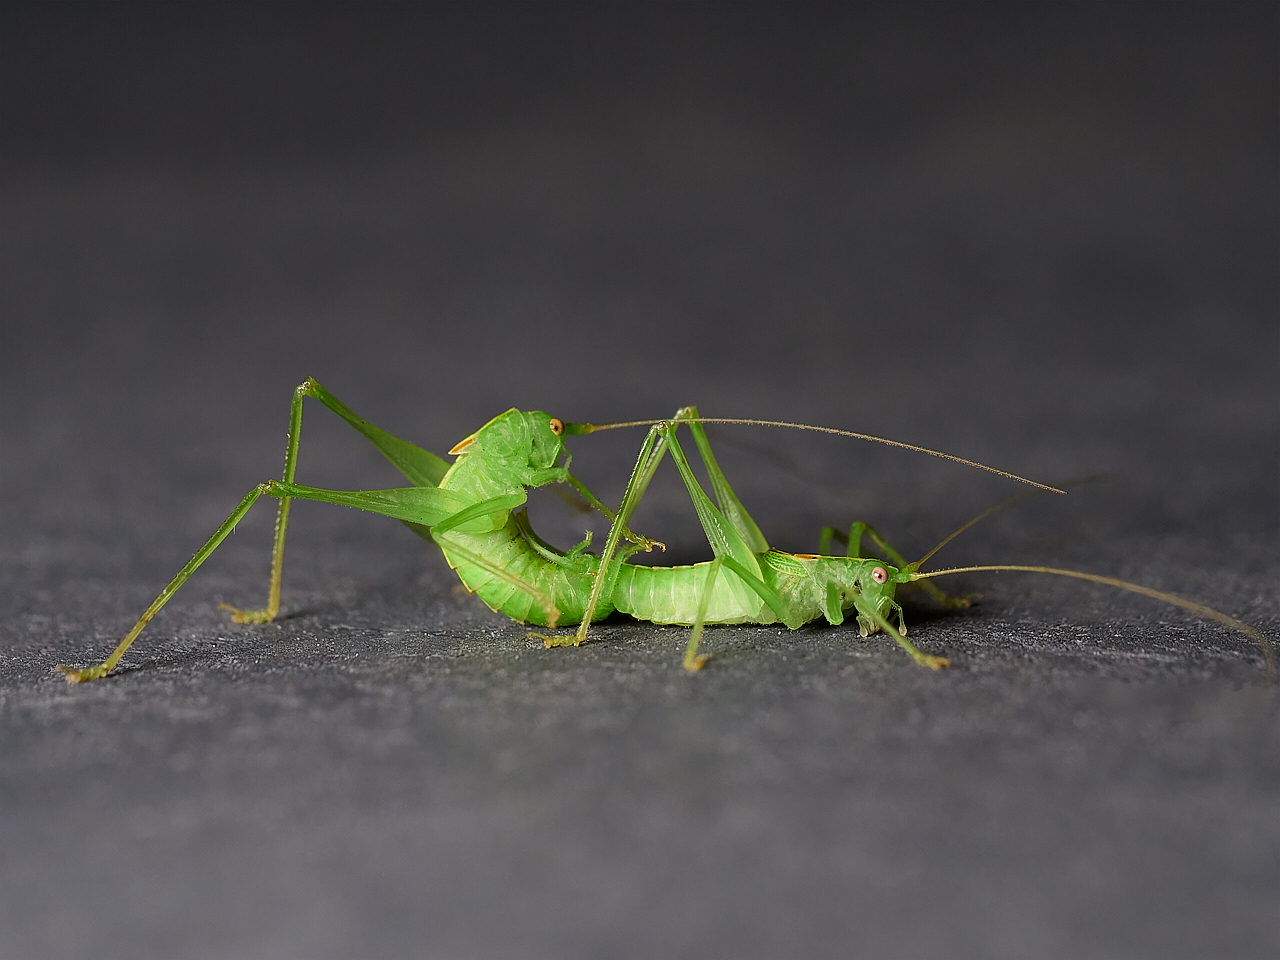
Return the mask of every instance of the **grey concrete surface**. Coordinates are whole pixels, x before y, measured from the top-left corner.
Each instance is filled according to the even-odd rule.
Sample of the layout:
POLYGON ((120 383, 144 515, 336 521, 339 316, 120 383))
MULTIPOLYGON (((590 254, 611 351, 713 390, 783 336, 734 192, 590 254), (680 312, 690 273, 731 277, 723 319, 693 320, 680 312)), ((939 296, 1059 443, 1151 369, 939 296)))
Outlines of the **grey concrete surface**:
MULTIPOLYGON (((699 956, 1258 957, 1280 953, 1280 713, 1257 646, 1228 630, 1142 598, 1066 580, 1008 574, 956 578, 982 601, 959 614, 907 602, 912 638, 954 666, 928 673, 883 640, 829 627, 709 629, 707 670, 685 675, 682 630, 611 619, 581 648, 549 651, 463 593, 435 550, 389 520, 306 503, 295 507, 280 621, 259 628, 230 625, 217 603, 258 604, 266 586, 272 509, 260 507, 152 623, 111 679, 69 688, 50 668, 100 659, 251 485, 279 473, 291 387, 310 374, 374 422, 440 452, 510 405, 596 422, 663 415, 694 401, 706 412, 841 426, 938 448, 1046 481, 1105 478, 1007 509, 948 546, 936 563, 1043 563, 1108 574, 1196 598, 1280 638, 1276 7, 1221 4, 1129 7, 5 7, 0 44, 0 948, 3 957, 699 956)), ((724 467, 776 546, 812 551, 820 525, 867 519, 912 557, 1015 488, 1004 480, 900 451, 779 431, 724 428, 712 434, 724 467)), ((306 412, 299 477, 321 486, 379 487, 396 481, 378 455, 318 406, 306 412)), ((674 472, 656 482, 635 526, 669 544, 669 563, 710 555, 674 472)), ((639 434, 573 438, 574 469, 607 501, 620 497, 639 434)), ((574 543, 589 520, 546 496, 532 503, 534 525, 555 543, 574 543)))

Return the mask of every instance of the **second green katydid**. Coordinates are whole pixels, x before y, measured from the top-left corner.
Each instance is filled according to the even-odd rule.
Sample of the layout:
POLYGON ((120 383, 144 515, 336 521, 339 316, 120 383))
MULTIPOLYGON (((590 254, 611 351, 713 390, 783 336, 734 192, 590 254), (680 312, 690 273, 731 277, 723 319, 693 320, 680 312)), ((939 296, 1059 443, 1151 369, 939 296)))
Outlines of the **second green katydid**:
MULTIPOLYGON (((883 630, 920 664, 936 669, 949 665, 948 659, 922 652, 908 640, 896 587, 918 582, 943 604, 967 605, 967 601, 946 596, 927 580, 959 569, 920 573, 921 560, 910 564, 867 524, 853 524, 844 558, 828 555, 833 530, 824 531, 818 554, 792 554, 771 548, 718 466, 702 425, 708 422, 764 422, 701 418, 694 407, 682 407, 671 419, 601 427, 563 422, 545 413, 508 410, 450 449, 454 464, 366 422, 311 378, 294 392, 283 479, 258 484, 161 593, 105 661, 89 668, 58 667, 70 683, 100 678, 111 672, 148 622, 233 529, 262 494, 279 499, 268 603, 262 610, 231 610, 238 623, 264 623, 278 615, 286 529, 291 499, 300 498, 357 508, 395 518, 438 545, 466 587, 492 608, 520 621, 548 628, 577 624, 573 634, 543 636, 548 647, 583 643, 591 623, 617 611, 650 622, 693 626, 684 665, 694 671, 707 661, 696 652, 703 624, 782 623, 793 629, 820 617, 835 625, 853 616, 863 637, 883 630), (294 483, 304 399, 316 398, 366 437, 413 485, 376 491, 327 490, 294 483), (665 567, 630 564, 627 558, 661 544, 633 533, 627 525, 666 453, 675 461, 714 553, 714 560, 686 566, 665 567), (570 471, 563 438, 615 426, 649 426, 618 512, 609 511, 570 471), (601 556, 588 552, 591 535, 566 553, 546 543, 531 529, 524 507, 529 489, 566 482, 612 521, 601 556), (697 481, 676 435, 681 425, 689 428, 711 484, 714 502, 697 481), (882 552, 881 559, 860 556, 864 536, 882 552)), ((1061 575, 1104 583, 1159 599, 1228 625, 1258 641, 1273 672, 1274 659, 1269 641, 1254 628, 1194 601, 1099 575, 1050 568, 1002 565, 963 570, 1017 570, 1061 575)), ((835 429, 778 423, 866 439, 944 457, 1051 490, 1055 489, 980 464, 906 444, 835 429)))

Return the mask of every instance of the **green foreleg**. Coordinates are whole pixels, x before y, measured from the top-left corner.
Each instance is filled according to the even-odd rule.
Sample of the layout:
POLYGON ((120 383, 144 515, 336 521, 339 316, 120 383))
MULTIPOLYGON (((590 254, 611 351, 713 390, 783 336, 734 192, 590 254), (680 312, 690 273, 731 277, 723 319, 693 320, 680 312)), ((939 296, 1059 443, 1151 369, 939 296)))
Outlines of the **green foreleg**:
MULTIPOLYGON (((616 514, 596 498, 592 492, 577 478, 567 471, 567 464, 565 480, 570 486, 587 500, 590 506, 598 510, 612 522, 616 520, 616 514)), ((658 541, 635 534, 624 525, 622 531, 623 537, 646 552, 651 552, 655 546, 665 551, 665 545, 658 541)), ((657 467, 655 462, 649 470, 649 476, 652 477, 652 469, 657 467)), ((647 478, 644 483, 645 488, 648 483, 647 478)), ((586 546, 585 542, 582 547, 586 546)))
POLYGON ((855 604, 859 612, 877 624, 885 633, 893 638, 918 664, 937 670, 950 666, 950 661, 946 658, 925 654, 906 639, 905 629, 902 623, 901 611, 899 609, 899 627, 895 628, 873 605, 858 594, 855 598, 855 604))

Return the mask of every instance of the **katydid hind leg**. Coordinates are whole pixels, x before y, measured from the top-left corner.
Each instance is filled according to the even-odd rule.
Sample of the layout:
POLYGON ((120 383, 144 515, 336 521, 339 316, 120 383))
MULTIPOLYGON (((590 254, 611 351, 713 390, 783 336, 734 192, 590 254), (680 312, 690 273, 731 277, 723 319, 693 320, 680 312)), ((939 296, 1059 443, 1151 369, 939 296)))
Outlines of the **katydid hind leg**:
POLYGON ((714 456, 696 407, 690 405, 677 412, 676 421, 686 421, 693 437, 709 479, 716 502, 721 512, 737 530, 753 553, 762 553, 770 549, 767 540, 736 494, 714 456))
MULTIPOLYGON (((220 608, 230 611, 233 621, 240 623, 262 623, 272 621, 279 613, 284 551, 287 527, 291 504, 289 497, 282 497, 279 501, 273 539, 272 561, 269 581, 267 605, 259 609, 239 609, 227 604, 221 604, 220 608)), ((282 482, 291 484, 295 477, 300 436, 303 402, 310 380, 295 388, 291 402, 290 420, 282 482)))
POLYGON ((95 666, 86 668, 74 668, 59 664, 55 669, 65 674, 68 682, 75 683, 104 677, 115 667, 143 629, 184 583, 203 563, 232 531, 253 505, 268 489, 269 483, 260 484, 248 493, 233 512, 161 592, 104 662, 95 666))
POLYGON ((769 608, 777 619, 794 628, 802 622, 793 608, 771 587, 764 582, 759 560, 743 539, 736 526, 726 519, 706 494, 694 475, 675 434, 676 422, 670 422, 658 428, 665 433, 672 457, 678 468, 701 524, 716 557, 769 608))
POLYGON ((449 469, 448 461, 412 443, 394 435, 370 423, 357 415, 313 379, 309 378, 297 388, 296 394, 314 397, 358 431, 394 466, 414 485, 436 487, 449 469))
MULTIPOLYGON (((514 509, 525 501, 524 493, 514 494, 464 506, 456 494, 433 487, 411 487, 380 491, 332 491, 267 480, 250 491, 228 518, 164 589, 108 658, 97 666, 79 669, 59 665, 57 669, 66 674, 70 683, 103 677, 113 669, 146 625, 235 528, 255 502, 264 494, 282 499, 307 499, 366 510, 410 523, 436 527, 446 536, 448 530, 486 522, 487 517, 514 509)), ((529 593, 548 610, 551 619, 555 618, 554 607, 545 592, 523 582, 464 550, 457 550, 471 561, 529 593)))
POLYGON ((269 481, 261 486, 262 492, 285 499, 304 499, 364 510, 402 521, 411 527, 428 527, 436 542, 462 559, 527 594, 543 608, 546 618, 553 626, 560 613, 549 594, 463 546, 451 532, 483 532, 504 521, 503 517, 527 501, 524 490, 468 505, 457 493, 432 486, 418 486, 372 491, 331 490, 269 481))
POLYGON ((592 619, 603 595, 612 590, 616 575, 625 557, 641 547, 633 545, 630 550, 619 548, 631 518, 667 449, 666 441, 660 434, 659 426, 654 425, 646 433, 618 510, 615 514, 600 557, 600 561, 589 598, 577 630, 572 635, 543 637, 547 646, 579 645, 586 640, 592 619))
MULTIPOLYGON (((313 378, 308 378, 294 390, 291 403, 290 424, 282 482, 286 484, 294 483, 300 439, 303 402, 307 396, 315 398, 359 432, 403 474, 417 486, 436 487, 448 468, 447 462, 426 450, 393 435, 358 416, 313 378)), ((280 497, 275 528, 267 605, 260 609, 239 609, 226 604, 221 606, 231 612, 233 620, 240 623, 263 623, 272 621, 279 613, 284 548, 290 508, 290 497, 280 497)))
POLYGON ((709 655, 696 653, 703 632, 708 605, 723 558, 717 557, 709 566, 684 658, 683 665, 687 671, 694 672, 702 669, 709 659, 709 655))
POLYGON ((676 424, 672 423, 661 428, 666 432, 671 455, 677 466, 694 506, 701 525, 716 556, 729 556, 758 576, 760 571, 755 554, 738 529, 709 498, 693 474, 675 433, 676 424))

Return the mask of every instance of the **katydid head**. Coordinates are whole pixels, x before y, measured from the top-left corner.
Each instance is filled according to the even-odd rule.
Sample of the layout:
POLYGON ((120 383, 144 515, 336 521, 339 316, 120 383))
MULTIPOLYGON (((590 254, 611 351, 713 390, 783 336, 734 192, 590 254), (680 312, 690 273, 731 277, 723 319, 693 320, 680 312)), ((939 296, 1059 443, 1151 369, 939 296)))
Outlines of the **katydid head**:
POLYGON ((535 470, 555 466, 563 450, 563 437, 566 427, 560 420, 540 411, 521 411, 513 408, 494 418, 473 434, 456 444, 449 452, 454 455, 482 451, 487 458, 507 464, 526 464, 535 470))
POLYGON ((846 608, 851 606, 856 610, 859 631, 862 636, 867 636, 884 628, 884 624, 891 615, 896 613, 901 621, 901 610, 895 599, 897 584, 909 582, 911 574, 907 568, 900 569, 877 559, 856 560, 851 572, 853 576, 852 589, 845 591, 846 608))
POLYGON ((895 595, 896 585, 910 582, 912 572, 909 567, 899 568, 875 559, 860 560, 854 569, 855 575, 854 587, 865 597, 872 598, 883 596, 891 598, 895 595))
POLYGON ((882 604, 891 603, 895 597, 897 585, 909 582, 912 572, 907 568, 900 569, 876 558, 848 561, 854 565, 848 569, 849 585, 844 592, 851 602, 855 594, 871 606, 878 609, 882 604))
POLYGON ((536 411, 524 413, 531 444, 529 459, 530 465, 536 468, 544 468, 556 465, 563 451, 564 445, 563 438, 565 431, 563 422, 543 412, 536 411))

